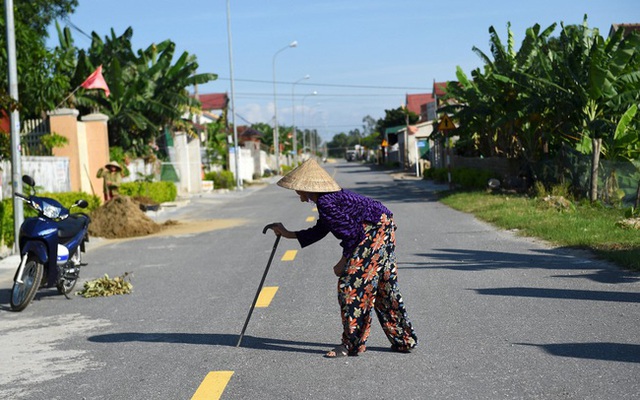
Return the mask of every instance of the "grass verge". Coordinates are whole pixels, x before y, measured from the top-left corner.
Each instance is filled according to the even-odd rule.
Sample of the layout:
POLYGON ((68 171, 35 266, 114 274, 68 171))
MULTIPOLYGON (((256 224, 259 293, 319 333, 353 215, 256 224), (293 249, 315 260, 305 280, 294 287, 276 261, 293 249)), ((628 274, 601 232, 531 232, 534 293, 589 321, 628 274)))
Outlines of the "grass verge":
POLYGON ((599 257, 613 262, 623 268, 640 272, 640 230, 624 228, 616 224, 625 217, 622 210, 584 203, 574 204, 570 202, 568 207, 560 207, 542 199, 531 198, 517 195, 493 194, 482 192, 454 192, 441 195, 441 200, 444 204, 461 211, 474 214, 478 218, 505 229, 514 230, 525 236, 536 237, 557 245, 591 250, 599 257))

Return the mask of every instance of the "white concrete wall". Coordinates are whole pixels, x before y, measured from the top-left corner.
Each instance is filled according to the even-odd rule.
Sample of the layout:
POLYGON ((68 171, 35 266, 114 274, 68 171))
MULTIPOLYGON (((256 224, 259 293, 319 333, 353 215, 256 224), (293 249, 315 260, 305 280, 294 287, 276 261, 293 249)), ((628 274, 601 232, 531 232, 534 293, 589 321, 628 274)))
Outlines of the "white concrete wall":
MULTIPOLYGON (((239 159, 239 175, 241 180, 249 182, 253 182, 253 176, 255 169, 255 162, 252 150, 244 148, 240 148, 239 159)), ((233 147, 230 146, 229 159, 229 170, 235 174, 236 168, 236 162, 235 155, 233 151, 233 147)))
POLYGON ((171 162, 173 163, 180 179, 177 185, 178 189, 178 194, 182 194, 197 193, 201 191, 202 171, 202 165, 200 153, 200 143, 198 139, 189 140, 188 135, 184 133, 179 132, 174 135, 174 142, 173 151, 170 151, 171 162))
MULTIPOLYGON (((21 167, 23 175, 29 175, 34 178, 39 191, 44 192, 70 192, 71 186, 69 172, 69 159, 65 157, 24 156, 23 156, 21 159, 22 163, 21 167)), ((13 195, 12 190, 12 174, 10 161, 2 161, 0 164, 2 178, 0 182, 1 188, 0 190, 2 199, 9 198, 13 195)))

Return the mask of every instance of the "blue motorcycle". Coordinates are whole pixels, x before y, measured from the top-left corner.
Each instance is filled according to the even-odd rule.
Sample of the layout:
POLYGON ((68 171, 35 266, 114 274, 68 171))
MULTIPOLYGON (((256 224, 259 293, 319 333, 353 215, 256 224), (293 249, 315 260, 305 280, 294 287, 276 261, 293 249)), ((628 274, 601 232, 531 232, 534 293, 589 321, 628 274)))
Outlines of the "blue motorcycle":
MULTIPOLYGON (((18 239, 21 261, 15 276, 11 295, 10 306, 13 311, 23 311, 34 298, 38 289, 42 287, 56 287, 59 293, 69 298, 68 294, 72 291, 79 277, 80 267, 84 265, 81 261, 81 253, 85 251, 85 243, 89 241, 88 230, 90 220, 89 216, 83 213, 72 213, 57 201, 50 198, 36 196, 35 180, 26 174, 22 179, 23 183, 29 186, 31 195, 14 194, 37 212, 37 217, 27 217, 21 225, 18 239)), ((75 202, 72 207, 86 208, 88 204, 86 200, 81 199, 75 202)))

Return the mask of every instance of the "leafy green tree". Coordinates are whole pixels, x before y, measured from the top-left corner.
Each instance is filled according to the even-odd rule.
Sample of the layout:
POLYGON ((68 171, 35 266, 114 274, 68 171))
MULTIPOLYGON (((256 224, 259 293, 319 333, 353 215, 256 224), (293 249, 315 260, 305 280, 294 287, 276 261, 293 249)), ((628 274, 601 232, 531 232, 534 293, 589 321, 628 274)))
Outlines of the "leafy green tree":
POLYGON ((397 109, 391 109, 385 110, 385 118, 378 120, 376 126, 375 131, 383 133, 387 127, 388 128, 402 125, 413 124, 417 123, 419 119, 419 116, 413 112, 402 107, 398 107, 397 109))
MULTIPOLYGON (((55 100, 61 101, 70 88, 69 78, 70 71, 65 68, 67 55, 47 51, 45 43, 48 36, 47 28, 55 19, 64 18, 73 13, 78 4, 78 0, 14 0, 14 15, 17 58, 19 100, 21 105, 21 118, 40 118, 44 112, 55 107, 55 100)), ((7 71, 6 35, 2 34, 0 38, 0 70, 7 71)), ((2 80, 5 84, 0 87, 0 99, 8 96, 7 92, 8 84, 6 74, 2 74, 2 80)), ((5 15, 3 11, 0 15, 0 29, 6 33, 5 15)))
POLYGON ((273 140, 273 128, 270 124, 264 123, 255 123, 250 126, 257 131, 262 133, 261 142, 269 147, 272 152, 273 140))
POLYGON ((368 115, 362 118, 363 128, 362 133, 364 137, 371 135, 376 132, 376 125, 377 121, 374 118, 369 115, 368 115))
POLYGON ((207 136, 206 149, 207 156, 211 163, 221 165, 226 168, 227 164, 228 143, 227 139, 228 133, 226 125, 226 113, 221 118, 214 122, 206 125, 207 136))

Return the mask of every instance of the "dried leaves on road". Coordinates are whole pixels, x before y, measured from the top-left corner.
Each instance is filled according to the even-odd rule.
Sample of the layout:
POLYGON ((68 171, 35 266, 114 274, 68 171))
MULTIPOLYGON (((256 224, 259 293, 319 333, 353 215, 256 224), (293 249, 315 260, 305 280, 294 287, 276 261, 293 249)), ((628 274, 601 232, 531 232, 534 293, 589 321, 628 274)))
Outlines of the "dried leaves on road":
POLYGON ((128 277, 130 273, 126 272, 122 275, 111 278, 106 274, 102 277, 97 279, 85 282, 83 290, 77 292, 77 295, 80 295, 86 298, 97 297, 108 297, 114 295, 127 294, 131 293, 132 287, 133 287, 128 277))

